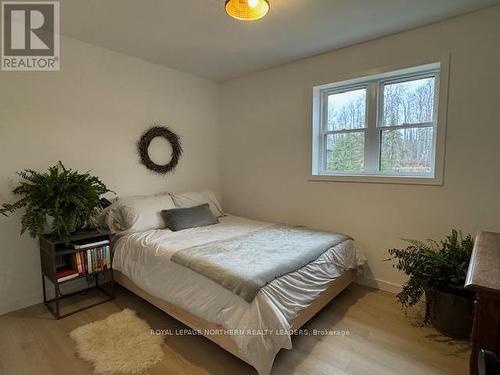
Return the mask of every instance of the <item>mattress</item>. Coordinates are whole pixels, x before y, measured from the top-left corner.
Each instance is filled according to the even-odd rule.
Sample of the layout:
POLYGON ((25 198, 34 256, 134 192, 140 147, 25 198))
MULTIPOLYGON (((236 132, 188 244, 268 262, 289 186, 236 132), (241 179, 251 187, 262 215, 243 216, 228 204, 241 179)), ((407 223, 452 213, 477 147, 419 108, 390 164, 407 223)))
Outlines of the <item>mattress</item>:
MULTIPOLYGON (((202 275, 171 261, 171 256, 180 250, 214 241, 222 240, 249 233, 274 225, 274 224, 229 215, 221 218, 219 224, 174 232, 167 230, 153 230, 128 234, 117 239, 114 243, 113 268, 121 272, 143 290, 154 296, 184 309, 197 316, 236 332, 246 332, 246 334, 235 334, 233 338, 239 350, 261 375, 270 373, 275 356, 281 348, 291 349, 290 323, 299 311, 307 307, 328 287, 329 283, 337 278, 347 270, 357 268, 365 262, 365 257, 355 248, 352 240, 345 241, 329 249, 316 260, 297 270, 274 280, 261 289, 253 301, 249 303, 227 289, 202 275)), ((300 251, 299 243, 296 251, 300 251)))

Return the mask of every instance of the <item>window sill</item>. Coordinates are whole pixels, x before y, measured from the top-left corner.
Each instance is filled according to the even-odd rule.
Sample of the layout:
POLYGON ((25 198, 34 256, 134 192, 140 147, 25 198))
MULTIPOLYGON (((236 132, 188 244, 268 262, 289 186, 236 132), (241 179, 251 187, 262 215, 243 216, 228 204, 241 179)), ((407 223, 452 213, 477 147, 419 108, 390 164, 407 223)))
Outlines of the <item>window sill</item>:
POLYGON ((370 175, 311 175, 308 179, 308 181, 315 182, 346 182, 369 183, 394 184, 422 185, 443 186, 443 177, 436 177, 394 176, 370 175))

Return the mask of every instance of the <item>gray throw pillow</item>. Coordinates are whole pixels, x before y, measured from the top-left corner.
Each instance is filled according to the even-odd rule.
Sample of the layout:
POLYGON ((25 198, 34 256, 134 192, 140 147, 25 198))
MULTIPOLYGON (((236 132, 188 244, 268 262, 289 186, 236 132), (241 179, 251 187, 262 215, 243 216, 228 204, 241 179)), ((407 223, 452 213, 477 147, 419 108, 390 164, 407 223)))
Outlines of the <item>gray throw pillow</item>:
POLYGON ((186 208, 179 208, 164 210, 160 212, 165 222, 167 227, 173 231, 177 231, 189 228, 200 227, 219 223, 217 218, 213 214, 210 209, 208 203, 197 206, 186 208))

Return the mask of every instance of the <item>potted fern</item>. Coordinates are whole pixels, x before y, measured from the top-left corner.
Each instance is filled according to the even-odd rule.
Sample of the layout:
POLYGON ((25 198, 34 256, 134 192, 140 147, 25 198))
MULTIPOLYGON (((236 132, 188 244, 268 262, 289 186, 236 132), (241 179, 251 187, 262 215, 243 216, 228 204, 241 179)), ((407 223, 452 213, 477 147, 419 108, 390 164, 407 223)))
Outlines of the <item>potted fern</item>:
POLYGON ((7 215, 25 207, 25 210, 21 223, 21 235, 27 230, 33 238, 48 233, 63 239, 69 238, 72 233, 83 228, 92 229, 97 228, 97 216, 101 210, 100 196, 110 191, 99 179, 87 173, 83 173, 67 168, 60 162, 43 173, 28 169, 22 171, 17 174, 22 178, 18 186, 12 191, 21 198, 15 202, 3 204, 0 210, 0 214, 7 215))
POLYGON ((409 307, 418 303, 425 295, 426 311, 424 322, 429 322, 440 332, 450 337, 463 339, 469 337, 472 329, 473 303, 473 294, 463 288, 473 247, 473 239, 469 234, 464 238, 461 232, 454 231, 441 242, 430 240, 425 241, 405 240, 410 245, 403 249, 389 249, 390 259, 395 261, 394 267, 408 275, 409 279, 403 286, 397 298, 405 310, 409 307))

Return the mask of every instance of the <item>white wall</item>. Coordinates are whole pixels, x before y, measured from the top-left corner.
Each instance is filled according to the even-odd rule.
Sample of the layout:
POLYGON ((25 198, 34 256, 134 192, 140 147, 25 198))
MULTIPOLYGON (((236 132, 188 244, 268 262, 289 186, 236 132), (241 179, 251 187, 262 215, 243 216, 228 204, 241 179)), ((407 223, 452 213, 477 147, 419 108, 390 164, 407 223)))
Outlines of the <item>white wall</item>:
MULTIPOLYGON (((481 229, 500 231, 500 145, 500 118, 498 88, 500 84, 500 6, 441 23, 354 46, 226 82, 219 88, 217 84, 174 70, 66 38, 62 38, 61 72, 0 72, 0 202, 13 200, 10 192, 16 181, 15 172, 24 168, 43 170, 60 159, 69 167, 91 171, 119 194, 144 194, 170 190, 209 188, 223 192, 225 209, 229 212, 261 219, 308 225, 320 229, 335 230, 351 234, 368 256, 372 277, 386 282, 383 287, 401 283, 402 277, 383 261, 388 247, 400 245, 399 237, 422 238, 440 238, 453 227, 472 232, 481 229), (310 160, 311 95, 313 85, 332 82, 343 76, 381 66, 400 64, 447 53, 451 55, 445 183, 443 187, 352 183, 309 182, 310 160), (185 153, 176 171, 164 177, 150 173, 138 163, 135 143, 143 131, 155 121, 170 126, 181 135, 185 153), (222 130, 219 125, 219 108, 222 119, 222 130)), ((19 213, 9 218, 0 217, 0 313, 36 303, 42 299, 37 243, 26 235, 19 237, 19 213)))
MULTIPOLYGON (((25 168, 43 170, 60 160, 68 167, 85 171, 89 169, 118 194, 143 194, 174 190, 210 188, 220 192, 219 94, 217 84, 174 70, 67 38, 61 38, 61 72, 0 72, 0 203, 14 199, 10 192, 17 181, 15 172, 25 168), (142 132, 156 121, 169 126, 181 136, 185 152, 176 170, 164 177, 151 173, 139 164, 135 144, 142 132)), ((26 234, 20 238, 20 213, 8 218, 0 217, 0 313, 37 303, 41 300, 41 279, 37 243, 26 234)))
POLYGON ((454 227, 473 233, 480 229, 500 231, 500 95, 500 6, 440 23, 342 49, 226 82, 222 86, 222 183, 225 209, 236 214, 267 220, 307 225, 315 228, 350 233, 367 255, 372 273, 366 276, 380 280, 383 287, 390 288, 401 283, 402 277, 385 260, 389 247, 402 245, 399 238, 441 238, 454 227), (375 67, 398 65, 442 55, 451 52, 445 179, 444 186, 423 186, 307 181, 310 171, 312 86, 336 81, 355 72, 365 72, 375 67))

